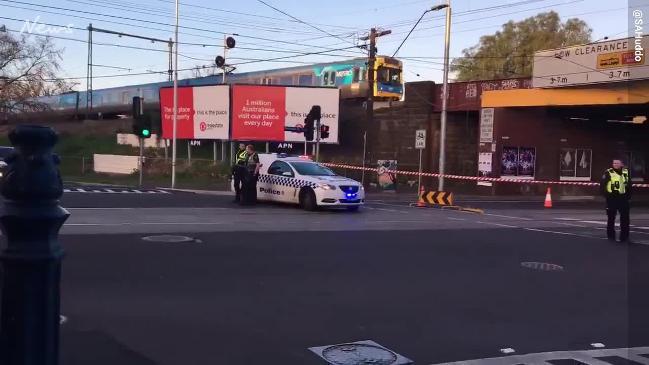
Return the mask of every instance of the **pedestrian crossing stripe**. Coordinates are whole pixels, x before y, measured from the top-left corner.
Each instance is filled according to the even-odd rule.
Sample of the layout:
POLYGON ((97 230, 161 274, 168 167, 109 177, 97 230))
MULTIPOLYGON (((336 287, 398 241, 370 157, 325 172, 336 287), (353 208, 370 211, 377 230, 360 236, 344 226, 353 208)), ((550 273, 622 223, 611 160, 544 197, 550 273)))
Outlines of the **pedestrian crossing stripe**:
POLYGON ((310 181, 302 180, 283 176, 264 174, 260 174, 257 182, 264 183, 279 186, 283 186, 297 188, 301 188, 307 186, 313 188, 317 188, 317 183, 310 181))
POLYGON ((100 189, 95 189, 73 188, 66 188, 62 190, 65 193, 92 193, 115 194, 120 194, 124 193, 135 194, 172 194, 168 191, 157 189, 120 189, 116 188, 108 189, 104 188, 100 189))
POLYGON ((614 365, 626 362, 649 365, 649 347, 637 347, 635 348, 600 349, 577 351, 561 351, 520 355, 512 355, 504 357, 490 358, 454 362, 438 363, 432 365, 522 365, 564 363, 568 363, 571 361, 575 364, 600 365, 614 365))

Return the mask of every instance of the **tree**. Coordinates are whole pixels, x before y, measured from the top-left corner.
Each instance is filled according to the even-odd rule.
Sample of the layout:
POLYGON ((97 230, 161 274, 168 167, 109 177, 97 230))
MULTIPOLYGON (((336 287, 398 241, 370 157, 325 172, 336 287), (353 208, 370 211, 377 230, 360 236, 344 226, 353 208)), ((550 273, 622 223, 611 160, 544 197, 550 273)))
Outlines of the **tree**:
POLYGON ((526 19, 519 22, 510 21, 503 25, 501 30, 492 35, 482 36, 478 45, 463 50, 463 57, 454 59, 451 64, 450 70, 456 73, 456 79, 462 81, 519 77, 527 77, 532 74, 533 58, 534 52, 545 49, 558 48, 590 42, 592 30, 584 21, 576 18, 569 19, 563 24, 557 12, 549 11, 526 19))
POLYGON ((74 85, 58 77, 62 52, 63 50, 55 47, 50 38, 46 37, 33 39, 28 35, 23 34, 17 37, 12 36, 6 31, 0 31, 0 113, 5 118, 10 114, 27 111, 46 110, 48 105, 36 101, 35 98, 41 96, 54 95, 72 90, 74 85))

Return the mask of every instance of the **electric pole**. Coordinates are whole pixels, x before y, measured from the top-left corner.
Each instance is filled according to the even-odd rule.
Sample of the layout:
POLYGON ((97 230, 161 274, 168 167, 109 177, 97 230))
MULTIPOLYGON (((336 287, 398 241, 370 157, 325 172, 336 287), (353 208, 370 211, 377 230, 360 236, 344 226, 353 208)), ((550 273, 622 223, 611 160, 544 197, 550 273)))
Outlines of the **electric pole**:
MULTIPOLYGON (((365 41, 369 40, 368 61, 368 72, 367 76, 368 82, 368 92, 366 106, 366 119, 365 132, 369 136, 368 153, 373 159, 374 148, 373 144, 375 140, 373 131, 375 130, 373 123, 374 115, 374 97, 376 85, 376 69, 375 71, 377 49, 376 46, 376 39, 382 36, 391 34, 391 30, 379 31, 375 28, 372 28, 368 36, 362 37, 361 40, 365 41)), ((363 161, 365 161, 366 157, 364 152, 363 161)))

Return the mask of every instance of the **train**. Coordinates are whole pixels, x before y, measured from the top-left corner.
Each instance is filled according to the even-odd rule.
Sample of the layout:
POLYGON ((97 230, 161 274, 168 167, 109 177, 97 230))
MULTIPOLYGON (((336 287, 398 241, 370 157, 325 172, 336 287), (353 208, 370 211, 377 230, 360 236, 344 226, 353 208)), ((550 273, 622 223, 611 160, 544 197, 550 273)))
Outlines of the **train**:
MULTIPOLYGON (((355 58, 349 60, 286 68, 226 75, 226 83, 231 84, 247 84, 335 87, 341 89, 341 99, 367 99, 369 85, 367 58, 355 58)), ((159 88, 173 86, 171 81, 160 82, 102 89, 92 90, 92 104, 90 105, 87 91, 74 91, 52 96, 38 97, 37 101, 45 105, 46 112, 40 112, 38 117, 43 117, 42 113, 47 113, 49 117, 56 117, 64 119, 112 119, 131 114, 133 96, 143 96, 146 110, 159 109, 159 88)), ((375 100, 382 101, 390 101, 401 100, 403 93, 402 62, 395 58, 384 56, 377 56, 373 72, 376 80, 373 91, 375 100)), ((213 85, 223 83, 222 74, 203 77, 183 79, 178 81, 179 86, 213 85)))

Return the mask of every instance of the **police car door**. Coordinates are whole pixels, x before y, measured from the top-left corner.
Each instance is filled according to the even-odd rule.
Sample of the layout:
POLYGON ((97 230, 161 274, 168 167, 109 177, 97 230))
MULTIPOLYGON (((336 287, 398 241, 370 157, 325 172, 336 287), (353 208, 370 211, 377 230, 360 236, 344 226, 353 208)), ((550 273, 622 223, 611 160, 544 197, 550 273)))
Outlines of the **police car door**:
POLYGON ((268 187, 268 191, 263 192, 264 195, 269 197, 270 200, 285 202, 292 202, 295 195, 296 195, 295 178, 295 174, 288 163, 281 161, 275 161, 270 166, 268 170, 269 182, 268 187))

